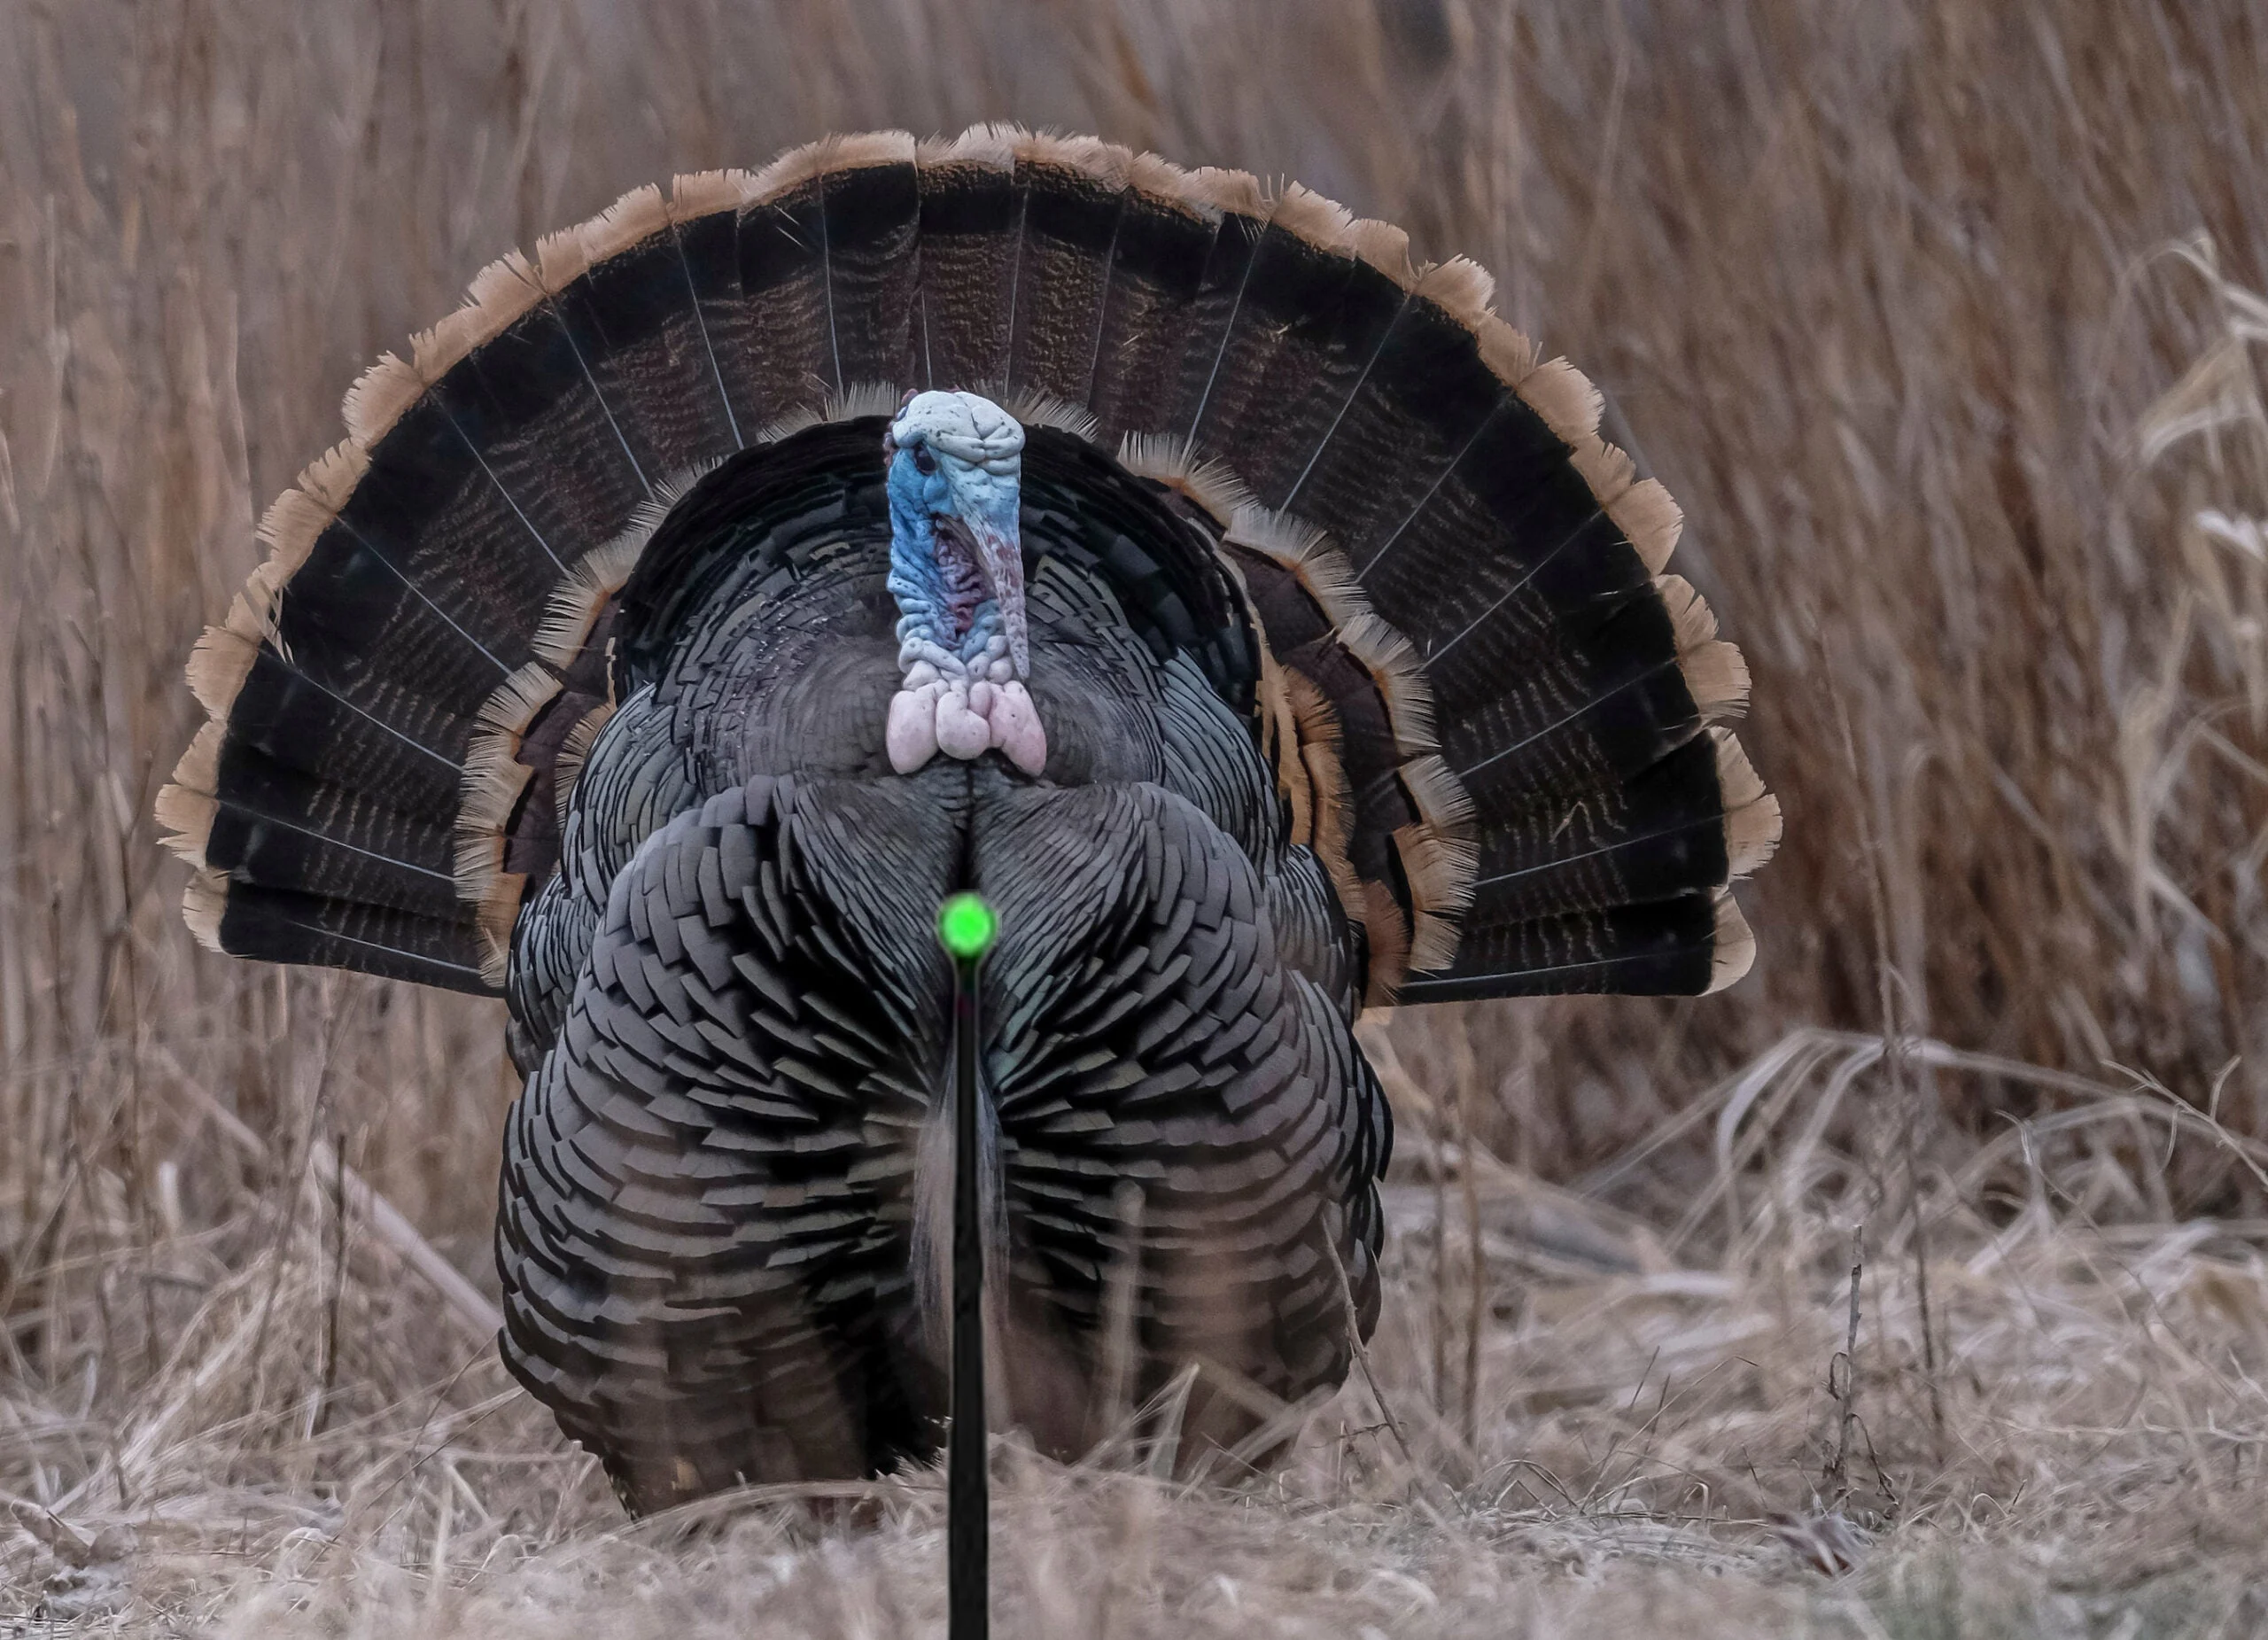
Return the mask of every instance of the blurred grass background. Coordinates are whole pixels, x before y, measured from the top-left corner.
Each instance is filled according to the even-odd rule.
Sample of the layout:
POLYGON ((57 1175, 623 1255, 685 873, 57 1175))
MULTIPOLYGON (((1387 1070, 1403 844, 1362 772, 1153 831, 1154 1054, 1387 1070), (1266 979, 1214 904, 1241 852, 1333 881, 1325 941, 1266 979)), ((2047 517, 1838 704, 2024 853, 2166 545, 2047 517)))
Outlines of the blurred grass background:
POLYGON ((1705 1119, 1758 1096, 1736 1074, 1818 1028, 1949 1044, 1877 1056, 1836 1086, 1816 1134, 1850 1158, 1845 1218, 1965 1194, 1989 1229, 2030 1199, 1961 1170, 2023 1117, 2091 1181, 2058 1196, 2098 1218, 2268 1212, 2250 1151, 2128 1121, 2056 1126, 2054 1117, 2142 1078, 2241 1139, 2268 1140, 2268 449, 2254 359, 2268 264, 2268 14, 2239 0, 0 0, 0 1375, 75 1430, 0 1461, 11 1494, 50 1501, 118 1457, 112 1419, 167 1378, 212 1286, 176 1255, 306 1265, 299 1322, 261 1319, 229 1359, 260 1385, 230 1405, 242 1447, 319 1380, 304 1436, 350 1403, 372 1418, 460 1360, 402 1296, 354 1287, 301 1178, 325 1143, 482 1283, 506 1077, 498 1007, 330 975, 267 970, 197 952, 178 919, 182 869, 156 849, 150 802, 195 723, 180 664, 257 558, 257 513, 338 431, 337 399, 367 361, 444 312, 483 263, 672 171, 750 165, 824 130, 1016 119, 1292 179, 1410 228, 1420 254, 1471 253, 1497 274, 1499 310, 1602 384, 1627 441, 1687 510, 1677 568, 1704 588, 1754 669, 1750 750, 1786 804, 1788 843, 1744 897, 1762 945, 1756 974, 1728 995, 1694 1003, 1575 1001, 1403 1012, 1385 1028, 1397 1061, 1524 1178, 1574 1183, 1670 1223, 1736 1160, 1705 1119))

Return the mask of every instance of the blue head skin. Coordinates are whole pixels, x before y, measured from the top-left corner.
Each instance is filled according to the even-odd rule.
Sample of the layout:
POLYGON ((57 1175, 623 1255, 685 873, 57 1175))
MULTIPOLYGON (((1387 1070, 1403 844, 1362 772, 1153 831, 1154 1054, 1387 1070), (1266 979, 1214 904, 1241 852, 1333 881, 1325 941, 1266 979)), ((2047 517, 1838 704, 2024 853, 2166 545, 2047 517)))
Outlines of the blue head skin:
POLYGON ((1000 408, 972 393, 930 392, 909 396, 894 419, 888 439, 888 490, 893 532, 889 588, 899 607, 900 666, 926 661, 944 672, 986 677, 992 661, 1006 657, 1016 679, 1029 672, 1019 527, 1021 427, 1000 408))

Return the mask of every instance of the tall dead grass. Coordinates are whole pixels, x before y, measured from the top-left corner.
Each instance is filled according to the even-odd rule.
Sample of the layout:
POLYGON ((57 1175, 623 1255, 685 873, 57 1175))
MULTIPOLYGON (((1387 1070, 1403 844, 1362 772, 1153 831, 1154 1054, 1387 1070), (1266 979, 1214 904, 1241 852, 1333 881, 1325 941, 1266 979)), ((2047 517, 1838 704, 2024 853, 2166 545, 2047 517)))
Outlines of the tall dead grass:
POLYGON ((1260 9, 1204 0, 686 0, 686 4, 0 0, 0 1491, 29 1513, 0 1557, 0 1612, 85 1609, 246 1633, 533 1630, 605 1589, 625 1629, 879 1633, 935 1620, 938 1498, 919 1477, 872 1489, 853 1534, 760 1508, 690 1536, 621 1528, 602 1488, 489 1359, 474 1293, 438 1296, 437 1264, 482 1283, 505 1080, 492 1007, 347 978, 227 964, 190 946, 148 809, 192 722, 179 661, 255 558, 255 511, 335 434, 337 397, 364 361, 444 309, 483 260, 670 171, 752 162, 823 128, 1015 117, 1298 178, 1497 270, 1503 311, 1602 381, 1631 443, 1688 509, 1682 558, 1751 658, 1758 763, 1787 802, 1790 842, 1751 892, 1759 974, 1707 1003, 1492 1005, 1402 1014, 1377 1033, 1404 1125, 1391 1312, 1364 1387, 1315 1415, 1282 1475, 1189 1491, 1119 1462, 1070 1472, 1011 1461, 1002 1604, 1033 1632, 1584 1631, 1639 1621, 1854 1633, 2241 1632, 2257 1503, 2268 1123, 2268 431, 2257 366, 2268 284, 2268 25, 2235 0, 1309 0, 1260 9))

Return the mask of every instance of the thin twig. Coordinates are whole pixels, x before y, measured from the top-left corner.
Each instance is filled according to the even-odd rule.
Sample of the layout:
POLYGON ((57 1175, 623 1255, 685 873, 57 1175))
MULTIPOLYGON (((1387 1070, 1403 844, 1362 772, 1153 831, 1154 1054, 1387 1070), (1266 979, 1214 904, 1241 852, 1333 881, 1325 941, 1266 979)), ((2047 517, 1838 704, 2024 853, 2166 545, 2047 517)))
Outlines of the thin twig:
POLYGON ((1363 1380, 1403 1458, 1414 1473, 1418 1465, 1397 1418, 1377 1382, 1371 1366, 1368 1350, 1360 1330, 1358 1312, 1352 1297, 1350 1283, 1334 1237, 1325 1236, 1323 1241, 1331 1256, 1340 1293, 1350 1347, 1363 1380))
POLYGON ((1481 1219, 1475 1139, 1471 1105, 1472 1084, 1478 1073, 1467 1029, 1459 1022, 1460 1063, 1455 1094, 1461 1181, 1467 1242, 1468 1303, 1465 1322, 1460 1428, 1464 1444, 1478 1466, 1480 1448, 1478 1414, 1482 1337, 1488 1313, 1489 1297, 1485 1243, 1481 1219))
POLYGON ((1825 1472, 1829 1509, 1839 1509, 1849 1496, 1846 1465, 1852 1430, 1855 1422, 1858 1380, 1856 1348, 1860 1315, 1860 1286, 1864 1259, 1864 1232, 1862 1225, 1853 1229, 1852 1258, 1849 1280, 1849 1300, 1845 1349, 1829 1364, 1829 1389, 1838 1408, 1837 1436, 1833 1454, 1825 1472), (1838 1389, 1834 1361, 1840 1360, 1842 1369, 1838 1389))

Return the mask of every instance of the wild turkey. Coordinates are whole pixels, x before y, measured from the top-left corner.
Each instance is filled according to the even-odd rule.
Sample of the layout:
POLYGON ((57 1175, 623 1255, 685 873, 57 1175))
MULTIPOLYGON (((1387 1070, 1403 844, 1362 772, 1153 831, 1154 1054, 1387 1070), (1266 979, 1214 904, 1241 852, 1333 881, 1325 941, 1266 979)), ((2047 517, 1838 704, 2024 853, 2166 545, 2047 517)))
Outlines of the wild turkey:
POLYGON ((209 717, 158 807, 192 865, 187 921, 210 948, 503 996, 524 1090, 508 1124, 497 1238, 509 1366, 645 1510, 737 1482, 867 1473, 934 1449, 944 1393, 920 1250, 936 1217, 951 975, 932 925, 942 896, 975 887, 1003 916, 983 996, 1006 1412, 1052 1450, 1077 1450, 1105 1426, 1112 1294, 1131 1304, 1139 1396, 1200 1363, 1185 1414, 1193 1437, 1233 1442, 1271 1405, 1338 1382, 1375 1318, 1389 1110, 1349 1029, 1366 1006, 1562 992, 1702 993, 1740 976, 1753 944, 1725 886, 1775 846, 1779 812, 1720 719, 1743 704, 1745 669, 1669 558, 1680 515, 1596 431, 1597 394, 1489 312, 1490 279, 1468 260, 1413 268, 1403 234, 1307 192, 1109 146, 983 126, 949 142, 886 134, 825 139, 760 171, 680 177, 483 271, 462 307, 361 378, 345 401, 348 439, 312 464, 261 525, 271 555, 188 667, 209 717))

